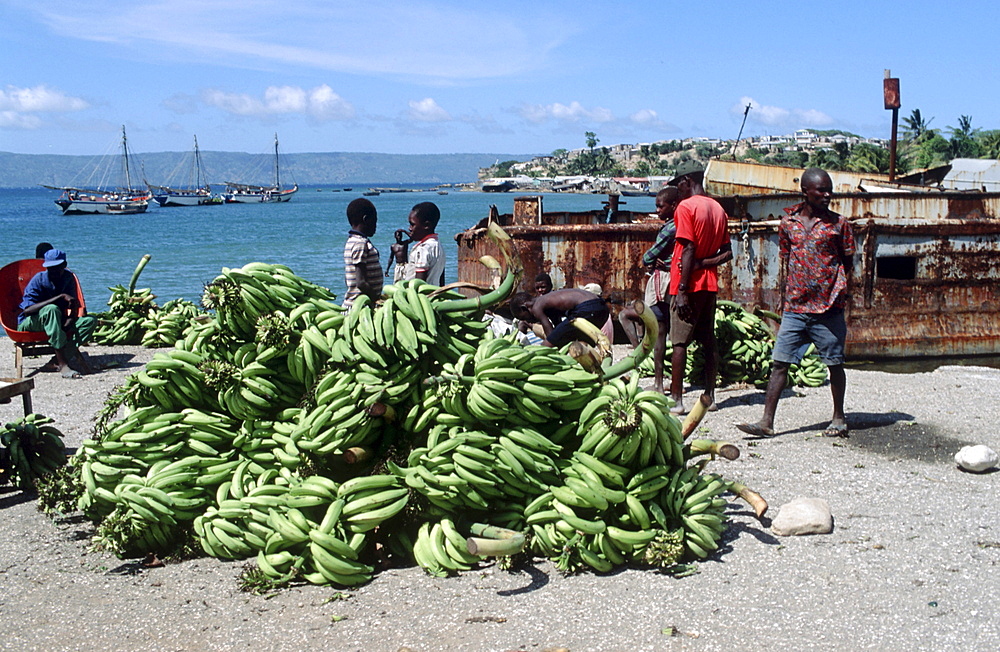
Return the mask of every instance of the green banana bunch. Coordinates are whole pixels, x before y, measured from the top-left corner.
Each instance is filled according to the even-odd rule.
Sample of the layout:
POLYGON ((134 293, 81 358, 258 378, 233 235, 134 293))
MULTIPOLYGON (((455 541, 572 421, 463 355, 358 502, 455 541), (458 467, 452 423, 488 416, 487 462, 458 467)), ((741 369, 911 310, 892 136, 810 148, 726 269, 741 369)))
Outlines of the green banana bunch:
POLYGON ((579 450, 606 461, 619 463, 632 469, 643 469, 654 463, 683 465, 685 461, 680 423, 669 412, 670 405, 665 396, 658 392, 638 390, 639 374, 635 372, 628 383, 614 378, 602 387, 598 396, 581 411, 579 418, 578 436, 580 440, 579 450))
POLYGON ((140 324, 142 332, 141 345, 149 348, 168 347, 174 347, 184 336, 186 331, 192 327, 194 321, 207 316, 195 303, 181 299, 174 299, 166 303, 161 307, 152 309, 140 324))
POLYGON ((3 477, 12 484, 22 490, 32 490, 39 479, 55 472, 67 463, 62 433, 52 425, 53 419, 37 414, 30 414, 24 417, 5 424, 0 432, 0 441, 6 448, 3 477))

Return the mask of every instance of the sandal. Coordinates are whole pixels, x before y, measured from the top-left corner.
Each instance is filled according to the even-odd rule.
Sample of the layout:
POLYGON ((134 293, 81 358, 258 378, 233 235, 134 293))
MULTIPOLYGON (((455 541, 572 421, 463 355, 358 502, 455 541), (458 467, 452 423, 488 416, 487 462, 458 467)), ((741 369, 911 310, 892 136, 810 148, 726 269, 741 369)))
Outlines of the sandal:
POLYGON ((849 430, 847 424, 839 424, 837 425, 831 424, 821 433, 825 437, 832 437, 849 438, 849 430))
POLYGON ((80 373, 71 369, 69 369, 61 373, 61 378, 72 379, 79 379, 83 377, 80 373))
POLYGON ((754 423, 737 423, 734 424, 736 428, 745 433, 758 438, 770 438, 775 436, 776 434, 774 430, 770 428, 766 428, 754 423))

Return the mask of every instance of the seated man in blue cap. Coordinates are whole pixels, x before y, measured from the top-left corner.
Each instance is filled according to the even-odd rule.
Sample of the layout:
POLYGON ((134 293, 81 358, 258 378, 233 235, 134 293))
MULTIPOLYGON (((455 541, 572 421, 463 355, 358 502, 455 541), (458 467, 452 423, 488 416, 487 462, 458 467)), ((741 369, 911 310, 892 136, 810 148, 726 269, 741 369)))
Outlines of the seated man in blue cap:
POLYGON ((93 316, 76 317, 70 314, 72 310, 78 308, 76 278, 67 268, 66 253, 57 249, 50 249, 44 253, 43 264, 45 270, 35 275, 26 286, 20 307, 22 312, 18 317, 18 331, 45 332, 51 345, 56 351, 56 363, 62 376, 68 378, 80 377, 81 373, 91 373, 90 366, 77 348, 87 342, 96 328, 97 322, 93 316), (79 373, 70 367, 70 361, 78 357, 79 373))

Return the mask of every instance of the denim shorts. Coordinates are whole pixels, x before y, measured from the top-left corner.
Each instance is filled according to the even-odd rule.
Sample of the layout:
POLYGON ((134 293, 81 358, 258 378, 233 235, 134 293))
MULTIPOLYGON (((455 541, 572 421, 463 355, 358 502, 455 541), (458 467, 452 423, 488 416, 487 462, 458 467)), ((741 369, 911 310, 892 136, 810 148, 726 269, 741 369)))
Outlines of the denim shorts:
POLYGON ((847 330, 844 310, 837 308, 820 314, 784 312, 772 354, 773 361, 791 364, 799 363, 811 343, 815 344, 818 353, 824 363, 829 366, 843 365, 845 358, 844 353, 847 330))

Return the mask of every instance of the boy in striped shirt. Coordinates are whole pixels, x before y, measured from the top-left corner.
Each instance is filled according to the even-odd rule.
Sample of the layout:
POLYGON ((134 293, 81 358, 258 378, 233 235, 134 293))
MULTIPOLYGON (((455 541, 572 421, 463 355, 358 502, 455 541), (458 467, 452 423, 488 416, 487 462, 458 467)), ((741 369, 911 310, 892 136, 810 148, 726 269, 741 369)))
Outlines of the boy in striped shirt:
POLYGON ((345 295, 343 304, 345 308, 349 308, 357 297, 363 293, 374 299, 380 295, 383 287, 383 277, 378 251, 369 239, 377 231, 377 212, 373 202, 364 198, 357 198, 350 203, 346 211, 350 228, 344 251, 345 275, 347 291, 345 295))

